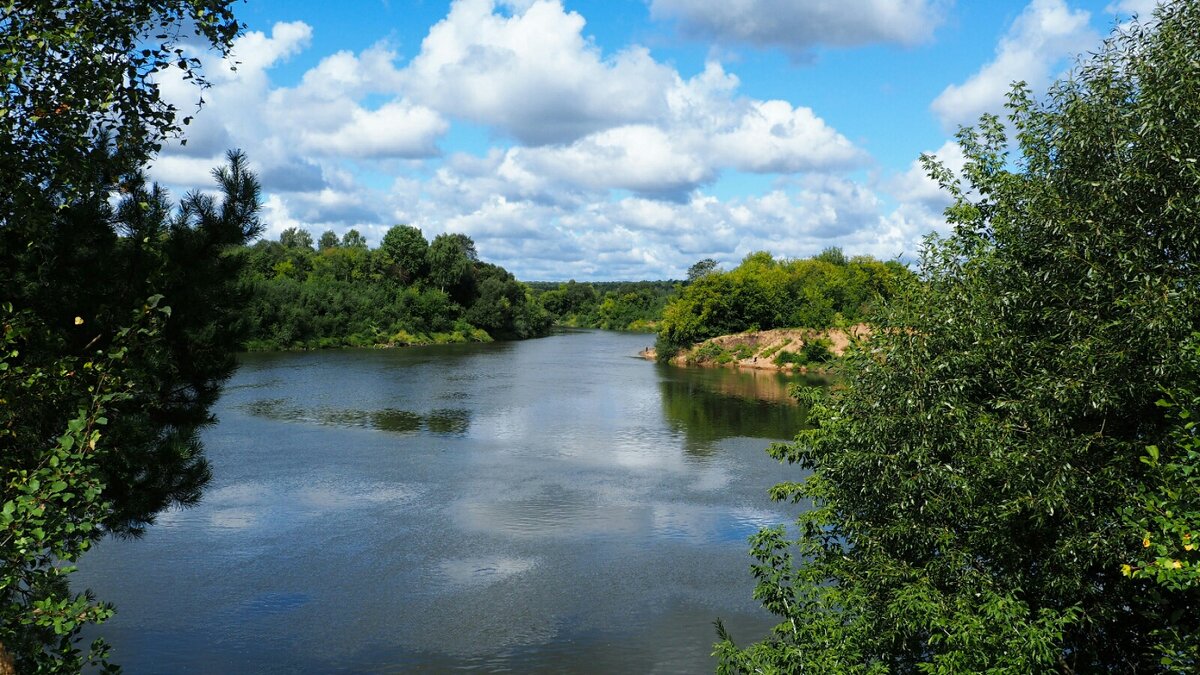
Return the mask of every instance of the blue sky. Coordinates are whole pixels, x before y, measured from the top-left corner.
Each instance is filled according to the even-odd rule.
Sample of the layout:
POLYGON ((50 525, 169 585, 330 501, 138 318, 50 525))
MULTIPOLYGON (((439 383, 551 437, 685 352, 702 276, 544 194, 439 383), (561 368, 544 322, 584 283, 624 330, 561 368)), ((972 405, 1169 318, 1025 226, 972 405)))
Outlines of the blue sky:
MULTIPOLYGON (((524 280, 680 278, 694 261, 711 256, 729 268, 753 250, 800 258, 839 245, 848 253, 912 260, 925 233, 944 229, 944 199, 914 163, 921 152, 935 152, 952 166, 961 161, 952 133, 985 111, 1000 112, 1010 81, 1025 80, 1040 92, 1130 13, 1150 14, 1153 0, 362 0, 351 3, 257 0, 236 6, 248 29, 233 50, 237 69, 209 58, 206 103, 189 130, 187 146, 169 146, 152 166, 151 175, 177 192, 209 186, 208 173, 233 146, 245 150, 264 185, 264 218, 269 238, 289 227, 341 233, 355 227, 375 245, 394 223, 418 225, 428 238, 447 231, 471 235, 482 258, 502 265, 524 280)), ((198 92, 168 75, 162 83, 167 96, 190 112, 198 92)))

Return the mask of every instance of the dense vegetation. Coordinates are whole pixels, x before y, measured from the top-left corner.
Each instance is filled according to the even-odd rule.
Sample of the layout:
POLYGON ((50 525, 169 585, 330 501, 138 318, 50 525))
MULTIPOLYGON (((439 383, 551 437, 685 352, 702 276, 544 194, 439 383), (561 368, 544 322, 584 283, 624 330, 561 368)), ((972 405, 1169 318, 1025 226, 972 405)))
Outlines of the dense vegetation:
POLYGON ((239 29, 227 0, 47 1, 9 4, 0 14, 0 537, 0 669, 69 673, 106 659, 102 640, 80 651, 79 632, 113 610, 65 583, 75 561, 104 533, 138 535, 165 507, 195 503, 210 476, 198 437, 240 344, 289 347, 521 337, 543 333, 551 320, 612 328, 644 327, 661 313, 660 354, 721 334, 780 326, 831 327, 870 318, 876 329, 846 358, 843 388, 808 396, 816 426, 771 453, 811 473, 803 481, 775 486, 773 496, 805 506, 795 541, 781 528, 754 537, 756 595, 782 622, 765 641, 740 650, 726 634, 716 649, 724 672, 1193 672, 1200 667, 1200 442, 1194 425, 1200 394, 1200 1, 1178 0, 1158 10, 1153 21, 1120 26, 1103 48, 1039 102, 1019 86, 1010 100, 1015 157, 1003 124, 992 116, 958 135, 967 161, 961 177, 930 160, 929 169, 954 198, 951 236, 928 241, 918 279, 901 266, 829 251, 811 260, 779 261, 758 252, 727 273, 701 261, 669 304, 667 282, 611 288, 568 283, 533 296, 505 270, 478 260, 469 237, 448 233, 428 242, 415 228, 398 226, 372 251, 355 231, 341 238, 289 230, 277 241, 245 246, 258 232, 258 184, 237 152, 214 174, 221 196, 186 195, 176 204, 138 171, 187 120, 160 99, 155 74, 176 66, 195 78, 199 64, 176 50, 189 40, 226 52, 239 29))
POLYGON ((352 229, 339 239, 332 231, 322 234, 314 251, 311 234, 295 228, 282 232, 279 241, 261 241, 241 252, 247 262, 244 282, 252 298, 247 315, 250 349, 276 349, 391 344, 395 345, 525 338, 546 334, 551 317, 531 298, 528 289, 503 268, 478 260, 473 241, 462 234, 441 234, 429 243, 417 228, 401 224, 390 229, 377 249, 370 249, 358 231, 352 229))
POLYGON ((232 351, 242 341, 236 259, 227 253, 258 233, 258 184, 236 152, 216 175, 220 198, 187 194, 177 208, 137 172, 166 138, 180 131, 174 108, 159 99, 155 74, 167 68, 181 68, 189 79, 199 79, 198 63, 177 50, 184 41, 226 51, 240 28, 229 11, 232 0, 147 0, 135 3, 50 1, 7 4, 0 12, 0 405, 0 668, 28 672, 72 672, 105 659, 106 647, 98 640, 84 653, 76 642, 83 625, 104 620, 113 610, 85 594, 72 593, 66 581, 75 560, 106 532, 136 535, 166 506, 194 503, 209 476, 197 432, 211 420, 208 410, 233 368, 232 351))
POLYGON ((1151 22, 1120 27, 1101 49, 1037 102, 1019 85, 1009 100, 1014 156, 1002 122, 992 116, 958 135, 967 161, 960 177, 929 160, 930 171, 956 200, 947 213, 955 229, 949 237, 930 240, 921 260, 920 283, 905 284, 874 320, 878 329, 846 359, 844 388, 813 399, 816 427, 771 453, 812 473, 803 481, 775 486, 773 496, 805 506, 794 542, 782 528, 764 530, 753 539, 757 598, 782 620, 769 639, 741 650, 725 634, 717 648, 722 672, 903 673, 1123 673, 1196 672, 1200 665, 1200 556, 1195 539, 1200 531, 1200 457, 1196 433, 1200 278, 1200 1, 1164 4, 1151 22))
POLYGON ((665 307, 658 334, 657 347, 659 359, 668 359, 681 349, 713 337, 745 331, 789 327, 820 329, 846 326, 862 321, 874 304, 891 296, 897 288, 913 276, 903 264, 895 261, 881 262, 869 257, 846 258, 840 249, 831 248, 810 259, 778 260, 765 252, 750 254, 734 269, 726 273, 703 261, 692 268, 689 283, 665 307))
POLYGON ((529 284, 535 294, 535 298, 552 317, 557 325, 582 328, 598 328, 611 330, 647 332, 655 331, 668 300, 678 289, 679 283, 671 281, 603 282, 578 283, 573 280, 563 283, 537 282, 529 284))

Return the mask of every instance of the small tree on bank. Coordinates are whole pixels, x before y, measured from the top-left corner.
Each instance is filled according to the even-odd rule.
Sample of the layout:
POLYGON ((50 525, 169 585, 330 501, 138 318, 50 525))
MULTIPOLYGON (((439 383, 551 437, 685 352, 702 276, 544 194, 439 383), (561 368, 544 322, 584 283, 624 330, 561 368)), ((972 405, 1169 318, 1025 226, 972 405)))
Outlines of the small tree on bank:
POLYGON ((851 351, 845 367, 847 385, 813 407, 817 427, 771 453, 812 473, 804 481, 775 486, 772 496, 807 505, 795 542, 781 529, 764 530, 752 539, 757 598, 782 620, 769 639, 740 650, 723 631, 716 651, 722 672, 955 673, 1195 672, 1200 625, 1197 546, 1195 480, 1200 468, 1194 430, 1178 417, 1195 407, 1194 395, 1164 415, 1163 389, 1194 391, 1199 362, 1189 344, 1200 320, 1200 4, 1192 0, 1165 4, 1151 21, 1124 26, 1040 102, 1019 86, 1009 100, 1017 154, 1010 158, 1005 130, 993 116, 958 135, 967 161, 961 178, 929 159, 927 167, 956 200, 947 213, 953 234, 929 241, 922 257, 921 282, 904 290, 878 318, 874 336, 851 351))

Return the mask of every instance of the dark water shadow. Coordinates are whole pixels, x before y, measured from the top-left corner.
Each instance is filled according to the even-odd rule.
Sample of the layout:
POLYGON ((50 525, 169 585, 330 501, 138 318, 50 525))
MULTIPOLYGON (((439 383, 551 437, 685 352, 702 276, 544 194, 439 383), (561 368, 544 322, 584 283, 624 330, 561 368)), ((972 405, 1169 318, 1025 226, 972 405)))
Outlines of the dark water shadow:
POLYGON ((254 416, 276 421, 303 423, 346 428, 362 428, 394 433, 415 433, 424 430, 434 434, 449 435, 465 435, 470 427, 471 411, 466 409, 437 409, 423 415, 409 410, 390 408, 375 410, 342 409, 326 407, 307 409, 291 403, 288 399, 277 398, 256 400, 241 406, 244 411, 254 416))

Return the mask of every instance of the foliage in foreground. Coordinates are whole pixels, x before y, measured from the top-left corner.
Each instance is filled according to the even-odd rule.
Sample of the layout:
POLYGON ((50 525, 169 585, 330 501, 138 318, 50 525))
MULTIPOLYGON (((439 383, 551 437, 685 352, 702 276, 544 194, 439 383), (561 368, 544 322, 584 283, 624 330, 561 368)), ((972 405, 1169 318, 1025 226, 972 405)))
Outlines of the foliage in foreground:
POLYGON ((129 354, 143 348, 146 341, 156 339, 168 310, 157 308, 159 297, 154 297, 133 321, 131 327, 117 331, 109 351, 99 350, 90 356, 62 357, 50 363, 31 365, 21 352, 32 341, 44 341, 47 328, 29 313, 14 313, 11 304, 4 307, 4 331, 0 339, 0 391, 4 405, 0 410, 0 446, 9 451, 36 447, 38 461, 22 463, 4 462, 3 502, 0 506, 0 615, 0 658, 10 658, 29 670, 78 671, 86 664, 107 667, 108 648, 102 639, 95 639, 85 653, 79 646, 78 633, 86 623, 101 623, 113 614, 112 608, 68 587, 68 579, 78 558, 103 534, 103 522, 112 515, 113 502, 106 498, 103 467, 115 450, 103 433, 114 405, 136 398, 132 382, 123 382, 120 375, 129 354), (40 438, 20 422, 32 414, 53 416, 62 433, 55 439, 40 438))
POLYGON ((66 585, 72 562, 105 532, 137 535, 164 507, 194 503, 209 475, 197 434, 211 419, 209 407, 233 368, 231 349, 240 341, 237 259, 228 250, 257 234, 258 184, 237 152, 216 176, 224 199, 191 193, 176 210, 162 191, 146 184, 139 171, 168 138, 177 137, 189 120, 160 96, 160 74, 169 68, 203 85, 200 64, 188 50, 210 48, 226 54, 242 26, 232 17, 233 0, 140 0, 136 2, 43 0, 0 5, 0 302, 4 306, 0 358, 0 667, 14 666, 18 672, 77 672, 85 662, 104 662, 105 648, 100 642, 86 655, 76 647, 83 625, 103 620, 112 610, 66 585))
POLYGON ((955 228, 951 237, 931 240, 922 256, 922 284, 909 286, 877 319, 878 330, 846 358, 846 387, 823 398, 813 394, 816 427, 770 453, 812 473, 804 481, 775 486, 772 496, 805 506, 794 542, 783 529, 764 530, 752 539, 757 598, 782 620, 768 639, 740 650, 722 629, 716 650, 720 672, 903 673, 1119 673, 1196 672, 1200 627, 1200 588, 1196 576, 1197 499, 1196 382, 1200 361, 1192 341, 1200 319, 1200 4, 1194 0, 1165 5, 1149 23, 1119 28, 1101 50, 1037 103, 1019 86, 1009 104, 1020 156, 1009 159, 1004 129, 994 117, 958 135, 967 160, 961 181, 932 161, 929 168, 956 200, 947 213, 955 228))
POLYGON ((57 224, 40 247, 21 248, 11 229, 0 236, 0 253, 9 266, 0 284, 9 314, 4 317, 4 350, 0 364, 0 560, 0 639, 22 669, 74 669, 79 655, 67 648, 85 622, 98 622, 112 612, 68 591, 66 577, 71 563, 106 532, 137 536, 166 508, 196 504, 211 475, 198 436, 212 420, 209 410, 234 368, 233 352, 244 337, 241 315, 245 298, 237 283, 240 261, 234 250, 257 232, 258 184, 238 153, 230 154, 230 165, 214 172, 224 198, 191 194, 174 209, 164 191, 127 181, 128 196, 113 209, 105 199, 79 200, 57 212, 57 224))

